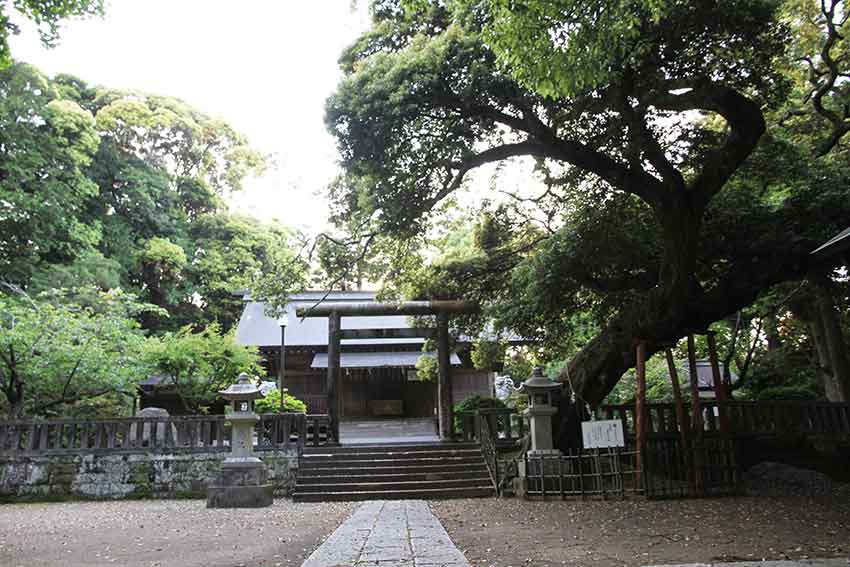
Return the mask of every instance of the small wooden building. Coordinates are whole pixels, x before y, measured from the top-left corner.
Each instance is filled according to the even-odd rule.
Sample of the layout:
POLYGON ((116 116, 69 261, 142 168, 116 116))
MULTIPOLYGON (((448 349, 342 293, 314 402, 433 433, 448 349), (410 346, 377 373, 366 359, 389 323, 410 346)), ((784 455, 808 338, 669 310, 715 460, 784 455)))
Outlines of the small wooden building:
MULTIPOLYGON (((408 317, 400 315, 384 316, 352 316, 342 318, 342 330, 369 330, 369 338, 345 338, 341 341, 340 364, 340 382, 338 386, 338 414, 342 420, 382 417, 416 418, 437 417, 437 383, 420 379, 414 366, 422 354, 424 339, 416 334, 408 317), (386 337, 373 338, 376 330, 386 330, 386 337)), ((264 357, 267 380, 277 380, 280 372, 281 344, 285 344, 283 383, 290 393, 307 404, 309 413, 327 413, 328 317, 298 318, 295 313, 297 309, 311 307, 320 301, 324 307, 335 304, 376 303, 376 293, 368 291, 308 291, 294 295, 286 308, 286 326, 282 328, 281 321, 267 315, 265 304, 244 294, 245 306, 236 331, 236 339, 240 344, 257 346, 264 357)), ((494 372, 474 370, 471 362, 469 338, 459 337, 450 356, 452 380, 452 402, 457 403, 471 395, 494 396, 494 372)))

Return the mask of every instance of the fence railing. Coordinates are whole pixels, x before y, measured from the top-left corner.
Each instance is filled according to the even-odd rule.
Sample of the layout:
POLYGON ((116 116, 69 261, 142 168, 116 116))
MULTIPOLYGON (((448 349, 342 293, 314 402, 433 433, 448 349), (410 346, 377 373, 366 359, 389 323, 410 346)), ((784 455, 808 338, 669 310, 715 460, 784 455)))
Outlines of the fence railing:
POLYGON ((733 495, 739 492, 740 473, 737 465, 735 441, 710 438, 701 443, 684 449, 678 438, 648 440, 639 453, 633 443, 623 447, 575 451, 562 455, 525 455, 524 463, 526 483, 525 492, 528 497, 554 498, 597 498, 606 499, 639 496, 656 499, 665 498, 733 495))
POLYGON ((305 403, 308 411, 312 414, 316 415, 328 413, 327 394, 299 394, 297 397, 305 403))
MULTIPOLYGON (((850 439, 850 403, 795 401, 728 401, 723 406, 731 435, 739 437, 767 435, 790 434, 850 439)), ((679 431, 674 403, 646 403, 647 433, 655 436, 676 436, 679 431)), ((635 432, 635 405, 600 405, 595 414, 602 419, 619 419, 623 422, 624 434, 633 436, 635 432)), ((720 430, 720 411, 715 400, 702 401, 700 407, 704 433, 712 434, 720 430)), ((691 423, 690 408, 685 404, 687 422, 691 423)))
POLYGON ((475 411, 461 413, 456 417, 460 428, 454 433, 458 440, 468 442, 483 442, 479 437, 480 428, 478 421, 480 417, 486 420, 495 446, 500 449, 513 447, 525 436, 528 429, 526 417, 518 414, 516 410, 505 408, 496 409, 482 409, 475 411))
POLYGON ((707 438, 683 448, 680 438, 656 438, 647 440, 643 452, 643 482, 645 493, 648 498, 673 498, 680 497, 733 495, 739 493, 740 483, 740 474, 735 441, 718 438, 707 438))
POLYGON ((491 427, 491 421, 486 414, 477 414, 478 438, 480 442, 481 451, 488 469, 493 485, 498 494, 500 490, 500 484, 498 450, 496 446, 496 437, 491 427))
MULTIPOLYGON (((66 419, 10 421, 0 422, 0 454, 70 454, 115 452, 122 453, 172 452, 179 453, 230 451, 231 429, 225 415, 208 416, 181 416, 84 420, 66 419)), ((322 445, 335 442, 330 434, 328 416, 311 414, 262 414, 255 427, 255 451, 285 450, 306 445, 322 445)))
POLYGON ((545 499, 556 497, 563 499, 576 497, 585 498, 621 498, 631 495, 640 495, 644 492, 636 449, 612 448, 573 452, 563 455, 525 455, 524 460, 526 483, 525 491, 527 497, 539 497, 545 499))

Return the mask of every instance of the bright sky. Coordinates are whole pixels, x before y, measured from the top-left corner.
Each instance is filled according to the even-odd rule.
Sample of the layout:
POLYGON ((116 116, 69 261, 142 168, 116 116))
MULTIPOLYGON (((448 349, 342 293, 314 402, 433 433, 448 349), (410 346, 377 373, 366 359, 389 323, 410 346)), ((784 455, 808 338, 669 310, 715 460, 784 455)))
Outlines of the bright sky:
POLYGON ((49 50, 42 47, 36 33, 30 27, 10 41, 14 58, 33 64, 50 74, 62 72, 76 75, 90 83, 179 97, 204 112, 224 119, 248 137, 255 149, 276 155, 277 167, 258 178, 247 181, 246 190, 232 198, 233 208, 262 219, 274 219, 315 233, 325 225, 325 201, 320 193, 336 172, 336 151, 332 137, 326 132, 323 119, 325 99, 332 93, 340 76, 336 63, 339 53, 369 26, 366 2, 347 0, 257 0, 249 2, 214 0, 110 0, 105 18, 66 23, 58 47, 49 50))

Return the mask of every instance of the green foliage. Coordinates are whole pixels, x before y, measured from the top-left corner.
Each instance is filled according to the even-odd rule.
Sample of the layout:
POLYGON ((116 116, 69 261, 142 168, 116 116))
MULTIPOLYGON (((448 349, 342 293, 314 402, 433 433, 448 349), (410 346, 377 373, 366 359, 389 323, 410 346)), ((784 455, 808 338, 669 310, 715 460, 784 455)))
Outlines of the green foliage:
POLYGON ((505 401, 505 406, 515 410, 518 414, 522 415, 524 411, 528 408, 529 404, 528 394, 514 390, 505 401))
POLYGON ((635 50, 645 49, 647 27, 658 23, 663 15, 675 3, 665 0, 618 0, 613 2, 600 0, 524 0, 520 1, 494 0, 489 4, 490 12, 485 38, 494 47, 500 59, 522 83, 547 96, 571 95, 607 83, 611 72, 624 66, 629 60, 641 56, 635 50))
MULTIPOLYGON (((646 366, 646 397, 647 401, 665 402, 672 401, 672 386, 667 364, 662 352, 648 359, 646 366)), ((605 403, 610 404, 625 404, 634 403, 636 388, 636 375, 634 370, 629 370, 606 398, 605 403)), ((685 397, 689 391, 689 374, 685 363, 679 362, 677 367, 680 389, 685 397)))
POLYGON ((37 291, 42 291, 54 288, 71 288, 80 286, 93 287, 106 291, 120 288, 122 272, 120 263, 112 258, 107 258, 97 250, 86 250, 80 253, 70 264, 49 264, 43 265, 34 273, 30 282, 30 288, 37 291))
POLYGON ((750 374, 746 376, 741 385, 741 396, 752 399, 817 399, 823 397, 823 385, 817 372, 817 366, 803 353, 786 347, 770 351, 763 355, 750 374))
POLYGON ((503 401, 496 398, 482 396, 475 394, 464 399, 453 407, 454 423, 455 430, 460 430, 461 426, 461 421, 460 414, 469 412, 473 412, 480 409, 502 409, 507 407, 503 401))
POLYGON ((71 261, 80 250, 94 246, 100 239, 99 223, 87 223, 83 215, 87 200, 97 194, 97 187, 85 174, 85 168, 90 164, 97 149, 98 139, 93 116, 74 102, 56 99, 56 92, 49 80, 33 67, 18 63, 0 70, 0 271, 7 281, 23 284, 28 281, 35 267, 41 263, 56 263, 71 261))
POLYGON ((534 358, 527 348, 523 347, 510 347, 506 353, 503 373, 509 376, 517 383, 526 380, 531 376, 535 366, 536 366, 534 358))
POLYGON ((227 330, 237 321, 241 304, 230 292, 257 286, 266 275, 276 271, 275 282, 287 281, 284 273, 295 272, 293 280, 300 286, 305 268, 287 270, 288 263, 293 261, 297 235, 282 226, 226 213, 224 197, 241 189, 244 176, 263 170, 265 158, 250 149, 244 137, 220 120, 209 116, 173 97, 96 87, 68 74, 49 78, 30 65, 16 63, 0 70, 0 268, 5 280, 31 290, 92 285, 105 289, 126 289, 167 310, 167 318, 149 312, 141 318, 144 328, 155 331, 175 330, 188 323, 200 326, 217 321, 227 330))
POLYGON ((153 306, 138 303, 133 296, 119 292, 102 292, 95 290, 68 291, 58 290, 40 294, 31 299, 20 293, 0 295, 0 386, 6 410, 12 417, 66 414, 88 415, 97 411, 121 412, 129 407, 127 401, 135 394, 135 385, 147 370, 142 358, 145 340, 134 317, 153 306))
MULTIPOLYGON (((279 413, 280 409, 281 396, 279 389, 272 389, 267 393, 265 397, 256 400, 255 405, 255 413, 279 413)), ((306 403, 287 393, 285 399, 284 412, 289 413, 307 413, 308 409, 306 403)))
POLYGON ((415 366, 417 377, 421 380, 429 382, 436 382, 439 375, 439 364, 437 358, 432 354, 422 354, 417 360, 415 366))
POLYGON ((495 368, 500 367, 504 364, 507 348, 507 344, 503 342, 483 339, 478 339, 473 344, 473 349, 471 355, 474 367, 479 370, 492 370, 495 368))
POLYGON ((15 0, 0 4, 0 69, 11 63, 11 55, 9 45, 10 36, 18 34, 20 30, 18 26, 10 20, 9 8, 36 25, 43 44, 48 47, 53 47, 58 40, 60 26, 62 21, 70 18, 102 15, 104 7, 104 0, 67 0, 47 2, 40 0, 15 0))
MULTIPOLYGON (((741 0, 723 2, 520 0, 427 2, 416 0, 385 0, 372 5, 373 26, 340 57, 344 76, 326 107, 326 122, 338 142, 345 181, 332 191, 335 219, 356 218, 370 230, 414 249, 393 259, 392 269, 405 275, 393 284, 398 295, 414 298, 467 297, 484 305, 482 318, 538 342, 546 351, 540 362, 572 360, 560 372, 597 404, 633 362, 633 339, 638 336, 667 341, 735 314, 776 285, 806 277, 812 249, 846 225, 848 215, 847 152, 840 144, 817 163, 810 159, 827 123, 798 110, 814 97, 810 66, 823 70, 819 55, 828 27, 816 2, 741 0), (454 199, 474 169, 493 165, 492 192, 476 191, 479 203, 460 211, 454 199), (501 168, 520 161, 535 167, 528 177, 507 182, 501 168), (449 232, 445 252, 431 248, 449 232)), ((841 110, 846 94, 832 90, 825 106, 841 110)), ((733 333, 726 330, 723 349, 734 349, 733 333)))
POLYGON ((249 347, 237 344, 232 334, 221 335, 219 324, 212 323, 200 332, 194 332, 189 326, 172 333, 166 333, 160 337, 149 339, 145 349, 145 360, 154 371, 164 377, 159 387, 167 387, 178 395, 186 410, 193 413, 201 412, 216 397, 218 392, 232 384, 241 372, 252 374, 259 370, 259 357, 256 347, 249 347))
POLYGON ((203 299, 196 317, 218 322, 226 329, 234 327, 241 313, 242 300, 232 295, 234 290, 258 290, 263 278, 279 276, 286 279, 281 272, 301 270, 301 265, 295 255, 298 235, 288 228, 276 223, 262 223, 249 217, 223 213, 200 216, 190 227, 189 236, 193 244, 193 251, 190 264, 184 274, 191 281, 193 290, 203 299), (287 266, 294 267, 287 271, 287 266))

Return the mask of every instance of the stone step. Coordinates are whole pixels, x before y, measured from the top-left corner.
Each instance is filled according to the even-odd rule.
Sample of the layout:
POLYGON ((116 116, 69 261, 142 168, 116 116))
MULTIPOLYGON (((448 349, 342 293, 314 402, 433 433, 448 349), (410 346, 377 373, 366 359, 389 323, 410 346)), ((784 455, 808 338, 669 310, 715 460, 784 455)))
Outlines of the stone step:
POLYGON ((387 473, 376 473, 369 469, 338 470, 334 469, 329 469, 326 474, 315 475, 311 474, 299 474, 297 478, 298 484, 338 484, 349 483, 382 482, 426 481, 447 480, 485 479, 490 477, 486 466, 482 466, 466 470, 447 471, 439 469, 431 471, 387 473))
POLYGON ((350 467, 334 466, 302 468, 299 472, 299 478, 303 476, 332 475, 365 475, 388 474, 411 474, 415 473, 426 474, 451 474, 480 471, 487 471, 486 465, 482 462, 453 465, 442 465, 438 464, 426 465, 413 465, 399 466, 394 464, 375 466, 365 462, 359 462, 357 466, 350 467))
POLYGON ((494 492, 489 474, 478 444, 414 444, 330 447, 320 447, 304 452, 300 460, 293 498, 300 501, 391 499, 411 498, 416 499, 492 496, 494 492))
POLYGON ((453 443, 409 443, 389 444, 376 445, 372 444, 312 447, 308 446, 304 448, 303 455, 324 454, 347 454, 369 452, 386 452, 444 450, 479 450, 479 445, 475 443, 453 443))
POLYGON ((491 482, 489 476, 476 478, 466 479, 451 479, 403 481, 393 482, 381 480, 375 480, 368 482, 347 482, 327 484, 323 483, 314 484, 302 483, 300 478, 295 490, 300 493, 329 492, 358 492, 381 491, 401 491, 448 488, 473 488, 481 486, 486 486, 491 482))
POLYGON ((407 499, 424 500, 485 497, 492 497, 495 493, 492 485, 467 488, 442 488, 398 490, 347 491, 311 492, 305 493, 299 492, 297 487, 292 496, 294 501, 299 502, 346 501, 379 500, 392 500, 407 499))
POLYGON ((439 466, 473 465, 482 464, 481 456, 475 457, 426 457, 403 459, 392 459, 354 460, 344 459, 316 460, 302 458, 300 464, 301 470, 310 470, 318 468, 349 468, 364 467, 375 468, 398 467, 439 466))
POLYGON ((479 449, 464 449, 460 450, 433 450, 411 451, 389 451, 331 454, 309 454, 303 455, 302 460, 305 462, 315 462, 345 460, 351 461, 360 460, 404 460, 426 458, 438 458, 457 457, 480 458, 481 454, 479 449))

